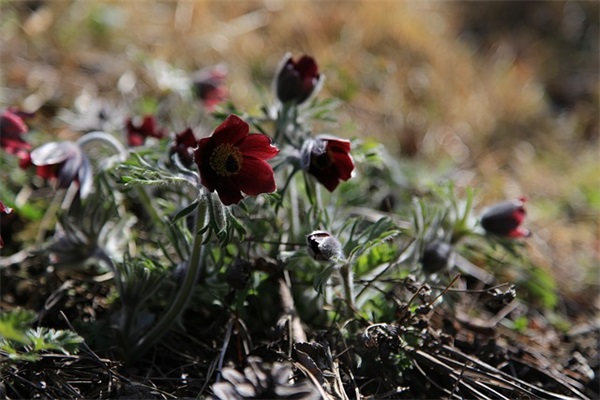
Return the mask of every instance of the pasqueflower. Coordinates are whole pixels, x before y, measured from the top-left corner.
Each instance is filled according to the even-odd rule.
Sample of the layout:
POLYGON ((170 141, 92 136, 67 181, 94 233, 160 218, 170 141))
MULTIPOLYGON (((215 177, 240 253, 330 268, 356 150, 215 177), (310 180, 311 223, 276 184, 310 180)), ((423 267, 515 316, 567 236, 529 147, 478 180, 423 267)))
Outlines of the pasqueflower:
POLYGON ((524 206, 526 199, 522 197, 516 200, 500 202, 490 207, 484 211, 481 217, 481 224, 487 233, 502 236, 514 238, 522 237, 526 237, 530 235, 529 231, 521 226, 525 218, 526 214, 524 206))
POLYGON ((301 151, 301 164, 302 168, 311 174, 331 192, 336 188, 341 181, 347 181, 351 177, 354 167, 354 163, 350 153, 350 142, 345 140, 330 136, 322 135, 312 139, 308 139, 303 145, 301 151))
POLYGON ((423 271, 430 274, 440 271, 452 266, 454 255, 452 246, 448 243, 440 240, 435 240, 425 245, 421 259, 423 271))
POLYGON ((193 74, 191 78, 193 86, 193 91, 196 96, 203 104, 209 112, 214 110, 215 106, 224 101, 228 95, 228 90, 224 83, 227 77, 227 71, 225 67, 221 65, 217 65, 217 66, 205 68, 193 74))
POLYGON ((283 103, 294 102, 299 105, 304 102, 320 89, 323 77, 319 72, 318 67, 314 59, 307 55, 303 56, 296 62, 288 52, 283 58, 275 78, 275 89, 277 98, 283 103))
POLYGON ((230 115, 214 132, 210 137, 200 139, 195 152, 195 158, 200 174, 202 184, 211 192, 216 190, 223 204, 227 205, 238 203, 243 197, 241 192, 252 196, 275 191, 276 187, 272 168, 265 160, 271 159, 278 154, 278 149, 271 145, 270 137, 260 134, 249 134, 249 125, 236 115, 230 115))
POLYGON ((147 137, 163 138, 168 133, 163 129, 158 129, 155 117, 151 115, 146 115, 139 121, 135 121, 131 118, 126 119, 126 124, 128 144, 133 147, 143 145, 147 137))
POLYGON ((176 134, 174 143, 171 147, 170 154, 177 153, 180 161, 184 166, 189 167, 193 164, 194 158, 194 150, 198 144, 197 140, 193 132, 189 127, 181 133, 176 134))
POLYGON ((80 146, 72 142, 50 142, 36 149, 31 152, 31 161, 33 165, 37 167, 36 174, 41 177, 53 181, 57 188, 67 188, 74 182, 79 183, 81 197, 84 198, 91 192, 93 178, 91 164, 89 158, 83 151, 80 146))
POLYGON ((24 117, 28 117, 31 115, 8 109, 3 111, 0 117, 0 147, 9 153, 17 156, 20 161, 19 163, 20 167, 25 168, 30 165, 30 159, 29 152, 32 146, 21 137, 24 133, 28 132, 28 128, 23 119, 24 117))

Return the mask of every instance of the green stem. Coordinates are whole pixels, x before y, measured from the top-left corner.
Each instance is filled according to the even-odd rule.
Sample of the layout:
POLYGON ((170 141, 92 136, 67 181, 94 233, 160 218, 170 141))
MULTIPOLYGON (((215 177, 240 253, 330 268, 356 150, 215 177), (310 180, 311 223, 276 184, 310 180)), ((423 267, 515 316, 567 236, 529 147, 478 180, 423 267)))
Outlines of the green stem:
POLYGON ((349 313, 347 314, 351 315, 354 313, 355 307, 354 303, 353 274, 352 266, 348 263, 344 263, 340 268, 340 274, 341 274, 344 291, 344 294, 349 313))
POLYGON ((199 276, 202 274, 202 255, 204 252, 203 242, 210 231, 206 230, 203 234, 199 233, 201 227, 205 226, 207 222, 208 210, 208 202, 206 197, 200 199, 197 210, 195 232, 192 254, 187 267, 185 276, 181 285, 170 305, 168 309, 148 332, 139 339, 129 352, 129 359, 137 357, 145 352, 151 346, 159 340, 172 326, 172 325, 184 311, 193 293, 194 288, 199 276))

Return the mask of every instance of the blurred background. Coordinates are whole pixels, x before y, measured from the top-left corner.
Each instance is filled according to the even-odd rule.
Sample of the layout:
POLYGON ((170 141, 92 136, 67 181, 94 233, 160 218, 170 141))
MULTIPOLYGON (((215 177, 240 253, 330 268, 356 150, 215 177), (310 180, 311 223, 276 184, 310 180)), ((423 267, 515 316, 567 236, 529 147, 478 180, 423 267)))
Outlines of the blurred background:
POLYGON ((577 302, 589 303, 598 291, 600 250, 599 73, 599 2, 587 1, 443 2, 413 1, 175 1, 66 1, 0 1, 0 107, 16 106, 26 111, 37 111, 36 128, 51 136, 68 135, 69 126, 54 117, 63 110, 75 108, 84 99, 118 100, 133 85, 137 99, 159 96, 176 86, 178 77, 214 65, 225 66, 230 99, 239 109, 258 114, 266 98, 273 98, 268 91, 278 63, 285 53, 314 55, 326 80, 321 97, 336 97, 343 101, 334 135, 377 139, 424 179, 452 178, 457 187, 475 187, 479 207, 523 195, 529 198, 527 227, 535 233, 528 243, 535 262, 553 271, 563 292, 577 302))

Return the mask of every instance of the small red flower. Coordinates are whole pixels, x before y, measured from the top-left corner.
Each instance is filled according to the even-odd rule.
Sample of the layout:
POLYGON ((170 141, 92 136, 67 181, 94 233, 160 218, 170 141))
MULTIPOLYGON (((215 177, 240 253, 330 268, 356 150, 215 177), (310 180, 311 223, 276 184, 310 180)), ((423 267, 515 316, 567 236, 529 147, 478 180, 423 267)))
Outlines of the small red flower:
POLYGON ((524 206, 526 199, 522 197, 517 200, 500 202, 492 206, 485 210, 481 217, 481 224, 487 233, 502 236, 514 238, 530 236, 530 231, 521 226, 525 218, 526 214, 524 206))
POLYGON ((341 181, 347 181, 351 177, 354 167, 354 163, 350 153, 351 146, 349 141, 329 136, 322 135, 315 138, 307 140, 304 144, 301 151, 301 164, 303 168, 311 174, 331 192, 334 191, 341 181))
POLYGON ((302 56, 298 61, 294 61, 290 53, 285 55, 281 63, 275 79, 275 88, 277 97, 282 103, 293 102, 300 104, 304 102, 319 90, 322 81, 322 77, 319 73, 317 64, 313 58, 307 55, 302 56))
POLYGON ((147 137, 163 138, 168 133, 163 129, 158 129, 155 117, 151 115, 147 115, 142 118, 141 121, 128 118, 126 121, 128 144, 133 147, 143 145, 147 137))
POLYGON ((32 115, 8 109, 2 112, 0 116, 0 147, 4 149, 10 154, 16 155, 19 159, 19 164, 21 168, 27 168, 31 163, 29 153, 32 146, 21 137, 24 133, 28 132, 28 128, 23 119, 25 117, 29 117, 32 115))
POLYGON ((195 154, 195 160, 199 169, 202 184, 211 192, 216 190, 223 204, 227 205, 238 203, 243 197, 241 192, 252 196, 275 191, 276 187, 272 167, 265 161, 277 155, 279 150, 271 144, 270 138, 261 134, 249 134, 249 125, 236 115, 230 115, 215 131, 210 137, 200 139, 195 154))
MULTIPOLYGON (((10 208, 6 206, 0 201, 0 214, 6 214, 6 215, 10 214, 13 210, 10 208)), ((3 248, 4 244, 4 242, 1 235, 0 236, 0 248, 3 248)))
POLYGON ((74 182, 78 182, 80 189, 81 197, 84 198, 91 192, 93 178, 91 164, 89 158, 78 145, 72 142, 50 142, 36 149, 31 152, 31 161, 33 165, 37 167, 36 172, 39 177, 53 181, 57 188, 67 188, 74 182))
POLYGON ((193 164, 194 158, 194 150, 198 145, 197 140, 193 132, 189 127, 186 130, 180 133, 176 134, 175 141, 170 150, 171 154, 177 153, 179 159, 184 166, 189 167, 193 164))
POLYGON ((227 71, 225 67, 221 65, 217 65, 218 66, 204 68, 196 73, 191 77, 193 86, 194 93, 202 102, 205 107, 209 112, 214 110, 215 106, 224 101, 228 95, 228 89, 223 85, 227 77, 227 71))

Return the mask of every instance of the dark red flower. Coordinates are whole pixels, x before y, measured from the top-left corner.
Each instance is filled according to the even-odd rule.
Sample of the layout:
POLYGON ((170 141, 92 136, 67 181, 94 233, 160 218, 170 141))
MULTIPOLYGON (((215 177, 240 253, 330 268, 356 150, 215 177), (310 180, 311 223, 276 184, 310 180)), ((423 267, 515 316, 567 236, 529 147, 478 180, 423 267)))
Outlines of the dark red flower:
POLYGON ((29 152, 32 146, 21 137, 24 133, 28 132, 28 128, 23 119, 32 115, 13 110, 9 109, 2 112, 0 116, 0 147, 9 153, 15 155, 20 159, 19 164, 21 168, 27 168, 30 164, 30 159, 29 152))
POLYGON ((217 66, 205 68, 197 72, 191 77, 193 86, 194 93, 202 102, 207 110, 210 111, 214 110, 215 106, 224 101, 228 95, 228 89, 223 85, 227 77, 227 71, 224 66, 218 64, 217 66))
POLYGON ((319 73, 317 64, 312 57, 305 55, 301 57, 298 61, 294 61, 290 53, 285 55, 281 63, 275 79, 275 88, 277 97, 282 103, 293 102, 300 104, 306 101, 314 93, 319 89, 322 81, 322 77, 319 73))
POLYGON ((319 136, 314 139, 308 139, 304 144, 301 151, 301 164, 303 168, 311 174, 331 192, 336 189, 340 181, 347 181, 351 177, 354 166, 353 160, 350 154, 350 141, 324 135, 319 136))
POLYGON ((193 132, 189 127, 186 130, 180 133, 176 134, 175 141, 170 150, 171 154, 177 153, 180 161, 184 166, 189 167, 193 164, 194 158, 194 150, 198 145, 197 140, 193 132))
POLYGON ((195 151, 195 160, 199 169, 202 184, 211 192, 216 190, 223 204, 227 205, 238 203, 243 197, 241 192, 252 196, 275 191, 276 187, 272 168, 265 160, 271 159, 278 154, 278 149, 271 145, 270 137, 260 134, 249 134, 249 125, 236 115, 230 115, 215 131, 211 136, 200 140, 195 151))
MULTIPOLYGON (((12 209, 4 205, 3 202, 0 201, 0 214, 10 214, 12 211, 12 209)), ((1 234, 0 236, 0 247, 1 249, 4 245, 4 243, 1 234)))
POLYGON ((84 198, 91 192, 93 178, 91 164, 88 157, 76 143, 70 142, 50 142, 36 149, 31 152, 31 160, 33 165, 37 167, 36 172, 39 177, 53 181, 57 188, 67 188, 74 182, 79 183, 81 197, 84 198))
POLYGON ((521 237, 526 237, 530 235, 529 231, 521 226, 525 218, 526 214, 524 206, 526 199, 522 197, 517 200, 500 202, 490 207, 484 211, 481 217, 481 224, 487 233, 502 236, 514 238, 521 237))
POLYGON ((163 138, 168 133, 163 129, 158 129, 155 117, 151 115, 147 115, 140 120, 129 118, 126 121, 128 144, 133 147, 143 145, 147 137, 163 138))

